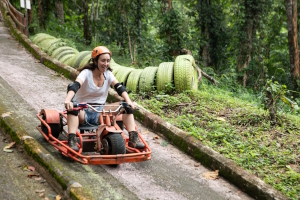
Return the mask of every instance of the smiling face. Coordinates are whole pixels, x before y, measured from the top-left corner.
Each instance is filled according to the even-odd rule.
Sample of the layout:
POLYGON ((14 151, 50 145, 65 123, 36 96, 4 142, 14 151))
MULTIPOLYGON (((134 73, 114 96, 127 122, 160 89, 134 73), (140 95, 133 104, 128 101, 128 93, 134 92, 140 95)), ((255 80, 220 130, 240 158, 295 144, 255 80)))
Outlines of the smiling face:
POLYGON ((98 65, 97 63, 99 71, 104 72, 108 69, 110 62, 110 55, 106 53, 101 55, 100 55, 98 59, 98 65))

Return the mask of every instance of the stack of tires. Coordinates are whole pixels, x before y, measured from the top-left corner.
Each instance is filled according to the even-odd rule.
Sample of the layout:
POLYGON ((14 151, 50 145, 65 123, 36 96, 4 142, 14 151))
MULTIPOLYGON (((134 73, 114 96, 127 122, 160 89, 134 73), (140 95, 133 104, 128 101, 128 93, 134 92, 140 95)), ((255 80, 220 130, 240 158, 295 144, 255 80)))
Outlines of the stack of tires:
POLYGON ((190 55, 183 55, 176 57, 174 65, 174 82, 176 91, 180 92, 186 90, 197 90, 198 88, 198 81, 197 76, 198 78, 198 73, 194 66, 195 66, 195 62, 194 58, 190 55))
POLYGON ((86 64, 91 57, 91 51, 86 51, 80 52, 76 49, 67 45, 67 44, 64 40, 59 38, 59 39, 47 34, 43 33, 39 33, 34 36, 32 40, 34 44, 36 44, 39 48, 52 57, 56 59, 62 63, 66 64, 74 68, 77 68, 81 67, 86 64))
MULTIPOLYGON (((176 57, 175 62, 163 62, 158 67, 154 66, 150 66, 143 69, 134 69, 136 68, 122 66, 118 64, 112 59, 110 65, 113 70, 113 73, 119 82, 123 82, 127 89, 131 90, 135 93, 140 92, 149 92, 155 90, 168 92, 172 92, 175 88, 176 92, 181 92, 185 90, 198 90, 197 70, 194 68, 195 64, 194 58, 190 55, 181 55, 176 57)), ((34 36, 33 41, 36 45, 49 55, 57 60, 74 68, 79 68, 85 65, 91 58, 91 51, 85 51, 79 52, 75 48, 69 47, 63 39, 59 39, 44 33, 39 33, 34 36)))

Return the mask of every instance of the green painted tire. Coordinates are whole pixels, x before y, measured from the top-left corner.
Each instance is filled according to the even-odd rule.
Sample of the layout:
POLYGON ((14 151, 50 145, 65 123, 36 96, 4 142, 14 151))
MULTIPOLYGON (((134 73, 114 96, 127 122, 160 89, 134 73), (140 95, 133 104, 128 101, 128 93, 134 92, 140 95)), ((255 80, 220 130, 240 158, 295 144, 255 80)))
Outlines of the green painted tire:
POLYGON ((156 72, 157 74, 158 67, 146 67, 141 74, 139 81, 139 91, 142 92, 148 92, 153 90, 155 86, 156 72))
POLYGON ((59 62, 66 64, 66 62, 74 56, 76 55, 74 54, 67 54, 65 55, 59 59, 59 62))
POLYGON ((112 65, 110 64, 111 69, 112 67, 112 72, 115 77, 119 71, 124 69, 126 67, 116 64, 112 65))
POLYGON ((174 76, 174 62, 164 62, 159 65, 157 73, 157 84, 156 84, 158 92, 159 91, 165 91, 171 89, 167 87, 174 85, 173 84, 174 76))
POLYGON ((61 41, 61 39, 54 38, 56 39, 51 39, 47 40, 49 39, 42 41, 43 42, 39 43, 38 47, 39 45, 40 49, 47 53, 47 51, 52 44, 56 43, 61 41))
POLYGON ((84 57, 79 65, 79 69, 80 68, 87 64, 90 59, 91 59, 91 55, 89 53, 88 55, 84 57))
POLYGON ((84 52, 79 52, 81 53, 77 54, 78 56, 74 64, 74 68, 79 68, 79 66, 82 61, 87 55, 91 54, 91 51, 82 51, 84 52))
POLYGON ((141 75, 141 74, 143 71, 143 69, 134 69, 129 75, 127 79, 126 86, 126 87, 128 90, 132 90, 132 92, 136 93, 138 91, 138 87, 139 79, 141 75))
POLYGON ((72 67, 71 65, 73 61, 74 58, 77 57, 77 54, 74 55, 70 58, 64 61, 63 63, 72 67))
POLYGON ((56 58, 57 58, 57 56, 61 54, 61 53, 65 51, 72 50, 75 52, 73 53, 77 53, 79 52, 75 49, 71 47, 67 46, 63 46, 61 47, 60 47, 54 50, 51 56, 51 57, 56 58))
POLYGON ((37 45, 41 42, 47 39, 54 39, 56 38, 52 36, 47 34, 41 34, 37 35, 33 40, 33 43, 37 45))
POLYGON ((55 57, 58 61, 59 60, 66 55, 71 54, 75 55, 73 54, 75 54, 73 50, 68 50, 64 51, 59 54, 55 57))
POLYGON ((125 67, 123 69, 119 71, 116 75, 116 79, 121 83, 123 82, 124 85, 126 85, 126 82, 129 75, 134 69, 135 68, 125 67))
POLYGON ((174 82, 176 91, 181 92, 185 90, 198 90, 195 88, 198 88, 198 82, 197 77, 194 71, 195 70, 193 66, 195 63, 194 58, 190 55, 181 55, 176 57, 174 65, 174 82))
POLYGON ((60 42, 56 43, 52 45, 51 46, 48 51, 48 55, 52 56, 53 52, 57 49, 59 48, 68 45, 64 42, 60 42))
POLYGON ((51 52, 52 51, 50 51, 54 45, 54 48, 57 48, 56 46, 58 45, 56 44, 62 43, 63 40, 61 39, 57 39, 59 40, 55 41, 48 46, 44 48, 46 49, 44 50, 49 56, 51 52))
POLYGON ((91 51, 83 51, 81 52, 80 52, 73 57, 72 60, 71 59, 69 63, 71 67, 77 68, 82 60, 85 56, 91 53, 91 51), (74 66, 76 65, 77 67, 74 66))

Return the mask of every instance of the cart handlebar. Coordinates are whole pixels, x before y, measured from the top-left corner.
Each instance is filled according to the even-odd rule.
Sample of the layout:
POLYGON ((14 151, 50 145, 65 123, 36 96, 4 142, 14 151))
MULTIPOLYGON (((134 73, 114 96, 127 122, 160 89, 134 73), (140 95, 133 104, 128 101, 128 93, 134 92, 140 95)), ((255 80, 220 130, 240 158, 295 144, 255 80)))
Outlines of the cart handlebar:
POLYGON ((104 109, 100 111, 93 107, 101 106, 106 107, 112 107, 109 105, 104 105, 100 104, 98 105, 94 104, 96 105, 91 105, 85 102, 77 103, 78 102, 73 102, 73 106, 74 106, 73 110, 80 110, 86 108, 90 108, 94 111, 98 113, 118 113, 120 112, 122 108, 126 108, 130 107, 131 109, 131 106, 126 102, 120 102, 120 104, 116 110, 111 110, 111 109, 107 111, 104 109))

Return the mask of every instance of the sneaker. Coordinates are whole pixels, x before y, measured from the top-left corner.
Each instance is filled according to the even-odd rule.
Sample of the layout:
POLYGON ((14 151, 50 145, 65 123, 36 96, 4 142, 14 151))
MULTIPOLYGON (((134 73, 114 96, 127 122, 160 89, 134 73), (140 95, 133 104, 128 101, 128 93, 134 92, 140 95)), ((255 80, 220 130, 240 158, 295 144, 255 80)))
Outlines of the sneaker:
POLYGON ((144 144, 140 142, 138 134, 136 131, 132 131, 130 132, 129 133, 129 139, 128 146, 134 148, 145 148, 145 145, 144 144))
POLYGON ((73 149, 75 151, 79 151, 79 149, 77 145, 77 143, 76 134, 69 134, 68 137, 68 143, 69 147, 73 149))

